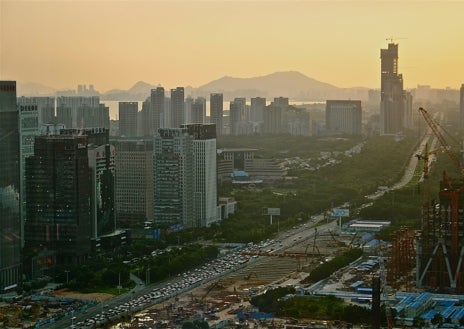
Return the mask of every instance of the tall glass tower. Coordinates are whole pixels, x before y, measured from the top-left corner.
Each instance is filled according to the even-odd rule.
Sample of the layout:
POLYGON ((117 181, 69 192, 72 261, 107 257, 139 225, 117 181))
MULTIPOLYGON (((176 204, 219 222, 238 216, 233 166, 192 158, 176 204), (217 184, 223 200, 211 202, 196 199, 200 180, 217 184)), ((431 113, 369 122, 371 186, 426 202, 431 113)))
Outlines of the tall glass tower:
POLYGON ((19 188, 20 184, 19 180, 20 174, 19 127, 18 123, 19 117, 16 98, 16 81, 0 81, 0 152, 1 156, 0 165, 0 293, 14 288, 20 283, 20 265, 21 231, 19 193, 19 188))

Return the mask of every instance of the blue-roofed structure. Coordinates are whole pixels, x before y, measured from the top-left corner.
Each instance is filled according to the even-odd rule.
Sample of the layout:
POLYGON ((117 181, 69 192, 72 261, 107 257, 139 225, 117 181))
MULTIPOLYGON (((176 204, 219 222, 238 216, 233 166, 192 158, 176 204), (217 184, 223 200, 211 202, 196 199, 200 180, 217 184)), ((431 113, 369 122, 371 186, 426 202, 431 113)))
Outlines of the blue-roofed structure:
POLYGON ((436 310, 432 309, 430 310, 429 310, 423 314, 422 313, 421 318, 425 320, 426 321, 430 322, 438 312, 436 310))
POLYGON ((363 241, 363 243, 371 240, 375 237, 374 236, 372 233, 367 233, 363 235, 362 234, 361 241, 362 243, 363 241))
POLYGON ((358 281, 357 281, 350 285, 350 288, 355 289, 361 286, 364 282, 365 281, 360 280, 358 281))
POLYGON ((451 300, 440 300, 436 302, 435 307, 437 309, 442 309, 446 308, 450 306, 454 306, 455 305, 455 301, 451 300))
POLYGON ((441 316, 445 319, 448 319, 455 310, 455 308, 454 306, 450 306, 440 311, 441 316))
POLYGON ((372 290, 374 290, 370 287, 358 287, 357 289, 356 287, 356 292, 362 294, 372 294, 372 290))
POLYGON ((464 307, 456 307, 454 312, 451 316, 450 318, 452 323, 457 324, 459 324, 460 320, 464 317, 464 307))

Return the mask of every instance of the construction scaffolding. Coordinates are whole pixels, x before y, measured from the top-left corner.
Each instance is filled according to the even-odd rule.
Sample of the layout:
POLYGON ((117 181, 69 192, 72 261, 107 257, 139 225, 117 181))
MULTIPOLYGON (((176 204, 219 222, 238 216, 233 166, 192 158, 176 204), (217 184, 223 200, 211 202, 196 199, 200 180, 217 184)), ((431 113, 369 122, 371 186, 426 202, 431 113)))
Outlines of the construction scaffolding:
POLYGON ((414 245, 415 233, 411 228, 403 226, 399 230, 392 233, 392 241, 391 256, 387 264, 387 281, 390 286, 397 288, 401 287, 403 284, 407 284, 411 279, 412 272, 416 264, 416 253, 414 245))
POLYGON ((440 183, 439 202, 432 201, 428 204, 423 205, 422 231, 417 238, 417 260, 416 283, 418 287, 427 287, 438 291, 460 293, 464 292, 464 273, 462 264, 464 253, 464 193, 460 192, 464 186, 462 180, 453 181, 443 172, 443 178, 440 183))

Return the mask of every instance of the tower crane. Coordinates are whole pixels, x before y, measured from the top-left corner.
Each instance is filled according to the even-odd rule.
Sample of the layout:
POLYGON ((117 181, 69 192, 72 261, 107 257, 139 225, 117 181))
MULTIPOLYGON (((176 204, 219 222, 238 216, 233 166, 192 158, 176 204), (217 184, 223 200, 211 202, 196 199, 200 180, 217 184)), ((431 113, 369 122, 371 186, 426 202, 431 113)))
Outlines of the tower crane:
POLYGON ((441 133, 437 125, 430 115, 424 108, 420 107, 419 106, 419 110, 423 116, 429 126, 432 130, 434 134, 438 139, 440 143, 443 148, 443 150, 448 156, 451 160, 461 175, 464 176, 464 170, 461 164, 461 163, 455 153, 451 151, 451 148, 444 137, 441 133))

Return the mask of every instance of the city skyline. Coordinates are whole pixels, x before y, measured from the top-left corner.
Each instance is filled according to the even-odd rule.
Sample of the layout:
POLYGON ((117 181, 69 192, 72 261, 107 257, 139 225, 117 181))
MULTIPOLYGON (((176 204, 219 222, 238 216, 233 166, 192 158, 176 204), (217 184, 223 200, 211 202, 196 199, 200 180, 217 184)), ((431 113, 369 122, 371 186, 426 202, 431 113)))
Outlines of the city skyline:
POLYGON ((97 90, 127 89, 140 80, 170 88, 189 85, 197 87, 224 76, 245 77, 262 76, 273 72, 295 70, 313 78, 340 87, 363 87, 380 88, 380 50, 392 40, 400 45, 399 72, 405 76, 405 88, 415 88, 418 84, 430 85, 434 88, 460 88, 464 74, 464 65, 461 60, 464 48, 458 41, 463 39, 464 31, 460 25, 460 16, 464 8, 464 2, 448 1, 433 2, 419 1, 290 1, 134 1, 20 1, 0 0, 1 66, 0 79, 21 82, 38 82, 54 88, 73 88, 78 84, 94 84, 97 90))

